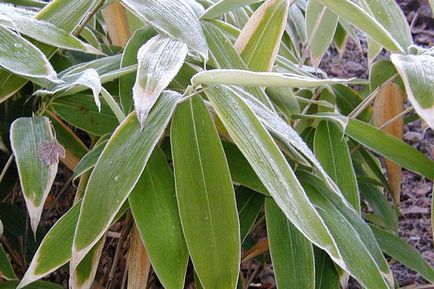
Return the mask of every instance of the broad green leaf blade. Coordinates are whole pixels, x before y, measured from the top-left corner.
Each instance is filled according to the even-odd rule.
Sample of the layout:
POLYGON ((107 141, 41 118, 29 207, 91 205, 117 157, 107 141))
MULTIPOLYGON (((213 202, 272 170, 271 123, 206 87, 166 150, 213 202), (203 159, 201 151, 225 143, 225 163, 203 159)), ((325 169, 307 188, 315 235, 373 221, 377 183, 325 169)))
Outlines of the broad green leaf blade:
MULTIPOLYGON (((62 289, 64 288, 60 285, 53 283, 45 281, 38 281, 33 284, 31 284, 25 287, 25 289, 62 289)), ((7 281, 9 282, 0 283, 0 289, 16 289, 18 285, 19 281, 7 281)))
POLYGON ((129 202, 137 228, 145 246, 154 271, 165 289, 183 289, 188 260, 188 253, 183 234, 176 199, 174 177, 163 152, 157 146, 152 154, 141 176, 129 197, 129 202))
POLYGON ((408 98, 416 111, 429 126, 434 130, 434 57, 429 55, 404 55, 392 54, 391 59, 403 81, 405 86, 408 98))
POLYGON ((219 86, 205 91, 213 106, 234 141, 249 162, 260 179, 271 195, 290 221, 311 241, 327 251, 332 257, 335 260, 344 266, 339 253, 329 232, 318 213, 310 202, 288 163, 269 134, 252 111, 234 91, 224 86, 219 86))
POLYGON ((359 6, 353 2, 349 0, 316 0, 347 21, 351 23, 363 31, 376 42, 389 50, 393 52, 404 52, 404 49, 383 26, 366 12, 359 6))
POLYGON ((388 255, 406 266, 422 275, 425 279, 431 282, 434 282, 434 270, 430 264, 426 261, 422 257, 419 252, 403 240, 397 236, 387 231, 373 225, 370 226, 382 250, 388 255))
POLYGON ((360 200, 357 183, 355 172, 352 164, 350 152, 348 146, 344 137, 344 133, 337 124, 330 121, 321 121, 315 132, 314 147, 315 155, 318 159, 329 176, 334 180, 349 203, 355 208, 357 212, 360 212, 360 200))
POLYGON ((278 289, 293 288, 315 289, 315 277, 314 254, 312 245, 286 217, 271 197, 265 199, 265 208, 268 240, 274 273, 278 289))
MULTIPOLYGON (((374 289, 381 288, 386 289, 390 288, 384 277, 389 277, 383 275, 373 257, 369 247, 361 237, 357 230, 359 227, 346 218, 345 212, 342 212, 338 206, 334 206, 330 200, 323 196, 319 190, 311 184, 304 182, 303 185, 311 200, 318 208, 319 213, 326 223, 341 253, 346 265, 345 269, 361 283, 366 289, 374 289)), ((387 264, 381 254, 380 254, 384 264, 387 269, 387 264)), ((371 232, 364 221, 359 219, 367 228, 369 232, 371 232)), ((371 233, 371 241, 375 242, 371 233)))
POLYGON ((180 70, 184 62, 187 55, 188 49, 184 43, 169 37, 158 35, 151 39, 139 49, 137 56, 138 62, 138 67, 136 79, 133 89, 133 94, 135 110, 141 126, 143 126, 150 111, 161 93, 169 84, 180 70))
MULTIPOLYGON (((153 28, 149 26, 144 26, 144 27, 135 31, 133 35, 128 42, 123 52, 120 66, 121 68, 126 67, 137 64, 137 54, 139 50, 151 37, 155 36, 157 32, 153 28)), ((132 92, 136 77, 136 72, 131 73, 131 74, 123 76, 119 78, 119 96, 121 105, 124 112, 128 114, 132 111, 133 107, 133 96, 132 92)))
POLYGON ((176 104, 180 97, 178 93, 167 91, 162 94, 151 112, 142 130, 135 114, 131 113, 118 127, 110 139, 99 159, 89 179, 82 205, 80 215, 75 234, 72 254, 71 267, 75 268, 93 246, 102 236, 108 228, 119 210, 137 182, 156 144, 162 135, 168 123, 176 104), (100 212, 95 215, 95 211, 100 212))
POLYGON ((70 75, 66 75, 60 78, 61 82, 60 83, 48 86, 46 89, 41 89, 35 92, 35 94, 40 95, 51 95, 62 92, 66 92, 71 89, 75 87, 79 86, 83 87, 90 90, 91 88, 95 103, 99 111, 101 108, 101 103, 99 97, 102 87, 100 77, 98 73, 95 69, 91 68, 87 69, 80 73, 70 75))
POLYGON ((240 186, 236 191, 236 200, 240 224, 240 228, 241 244, 242 244, 246 237, 247 237, 257 218, 264 202, 264 196, 255 192, 245 187, 240 186))
POLYGON ((31 78, 41 84, 48 83, 56 80, 57 75, 47 58, 45 56, 37 47, 27 40, 13 32, 0 24, 0 37, 2 40, 0 43, 0 67, 1 67, 21 76, 31 78))
POLYGON ((150 23, 159 30, 164 32, 170 36, 187 44, 189 48, 196 51, 207 60, 208 58, 208 47, 198 19, 191 7, 184 0, 161 0, 157 1, 151 0, 122 0, 122 3, 132 12, 144 20, 150 23))
MULTIPOLYGON (((90 11, 93 6, 99 0, 54 0, 44 7, 35 17, 37 19, 49 22, 64 30, 68 33, 71 33, 74 29, 90 11), (68 14, 68 18, 64 16, 68 14)), ((26 79, 2 70, 0 73, 0 103, 6 100, 24 85, 28 80, 26 79)), ((37 43, 36 45, 49 59, 55 52, 57 48, 41 43, 37 43)))
POLYGON ((368 148, 401 166, 409 170, 413 171, 430 179, 434 179, 434 162, 428 158, 422 153, 418 151, 413 147, 394 137, 389 135, 382 131, 368 124, 358 120, 350 119, 345 132, 347 135, 368 148))
POLYGON ((5 279, 6 280, 13 280, 17 279, 17 278, 13 270, 12 266, 8 257, 2 245, 0 243, 0 277, 5 279))
POLYGON ((328 255, 324 251, 319 249, 315 247, 314 251, 315 265, 315 289, 340 289, 340 277, 335 267, 335 265, 328 255))
POLYGON ((34 18, 18 14, 13 8, 5 9, 5 6, 2 6, 2 10, 0 12, 0 24, 13 30, 17 30, 21 34, 28 36, 42 43, 51 45, 55 47, 95 54, 101 54, 103 53, 92 46, 83 42, 78 38, 67 33, 67 32, 48 22, 35 19, 34 18))
POLYGON ((390 34, 400 45, 405 50, 414 43, 413 41, 409 25, 405 16, 403 12, 400 7, 396 1, 388 1, 366 0, 361 1, 361 6, 379 22, 390 34))
POLYGON ((128 281, 127 289, 140 289, 146 286, 151 266, 147 252, 136 226, 134 225, 132 229, 130 240, 130 246, 129 248, 127 264, 128 268, 128 281))
POLYGON ((259 2, 261 0, 220 0, 220 1, 212 5, 208 8, 206 10, 200 17, 202 19, 210 19, 215 18, 226 13, 241 7, 243 7, 253 3, 259 2))
POLYGON ((282 36, 286 26, 286 22, 288 14, 288 9, 290 4, 290 0, 268 0, 255 11, 244 27, 235 43, 235 48, 250 69, 254 71, 271 71, 279 50, 282 36))
POLYGON ((75 179, 79 177, 83 174, 88 171, 95 166, 99 157, 101 154, 107 143, 107 141, 104 141, 99 144, 94 146, 91 151, 90 151, 85 155, 82 157, 80 161, 76 167, 74 171, 73 178, 75 179))
POLYGON ((316 0, 309 0, 306 12, 306 27, 308 38, 308 43, 311 55, 311 59, 313 66, 318 67, 319 64, 324 54, 329 47, 334 37, 338 22, 338 16, 316 0))
POLYGON ((351 79, 338 79, 334 78, 328 79, 320 79, 292 74, 269 72, 256 72, 234 69, 215 69, 217 70, 204 71, 197 74, 192 78, 192 83, 196 85, 200 84, 211 85, 223 84, 228 85, 232 85, 254 87, 282 87, 305 88, 311 88, 336 83, 346 83, 351 82, 351 79))
POLYGON ((75 269, 74 271, 70 273, 69 286, 70 289, 90 289, 94 280, 100 260, 105 241, 106 241, 106 235, 104 235, 92 249, 88 253, 75 269))
POLYGON ((92 95, 80 94, 73 95, 55 98, 51 103, 51 106, 56 113, 63 119, 74 126, 97 136, 101 136, 105 134, 113 132, 118 124, 118 121, 108 105, 105 101, 101 101, 101 109, 99 112, 92 95))
POLYGON ((56 175, 58 167, 59 155, 54 156, 54 159, 46 164, 44 158, 48 156, 41 156, 41 150, 42 146, 55 142, 48 117, 33 117, 31 118, 19 118, 12 123, 10 133, 11 146, 14 155, 18 170, 21 187, 26 203, 30 218, 32 231, 36 233, 37 228, 42 212, 45 201, 52 186, 56 175))
POLYGON ((204 289, 221 288, 236 288, 238 279, 240 258, 240 228, 235 200, 235 196, 228 166, 218 134, 207 108, 200 96, 193 96, 178 106, 173 119, 171 129, 171 143, 175 174, 176 193, 183 232, 194 267, 204 289))
MULTIPOLYGON (((65 248, 71 248, 73 243, 74 234, 80 211, 82 200, 80 200, 57 221, 45 236, 33 258, 30 265, 21 281, 17 289, 23 288, 25 286, 50 274, 68 262, 71 258, 71 250, 65 250, 65 248)), ((128 208, 125 203, 115 218, 114 223, 126 212, 128 208)))

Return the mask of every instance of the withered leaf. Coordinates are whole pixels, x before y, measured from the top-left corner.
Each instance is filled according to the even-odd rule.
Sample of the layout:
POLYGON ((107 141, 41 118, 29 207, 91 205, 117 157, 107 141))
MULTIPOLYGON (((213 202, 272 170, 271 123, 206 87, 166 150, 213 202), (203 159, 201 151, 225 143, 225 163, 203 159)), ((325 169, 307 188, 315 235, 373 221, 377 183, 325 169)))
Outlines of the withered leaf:
POLYGON ((39 144, 38 149, 38 156, 42 164, 45 166, 51 165, 57 163, 59 160, 59 156, 63 158, 65 158, 65 149, 57 142, 58 141, 54 139, 51 141, 44 141, 39 144))

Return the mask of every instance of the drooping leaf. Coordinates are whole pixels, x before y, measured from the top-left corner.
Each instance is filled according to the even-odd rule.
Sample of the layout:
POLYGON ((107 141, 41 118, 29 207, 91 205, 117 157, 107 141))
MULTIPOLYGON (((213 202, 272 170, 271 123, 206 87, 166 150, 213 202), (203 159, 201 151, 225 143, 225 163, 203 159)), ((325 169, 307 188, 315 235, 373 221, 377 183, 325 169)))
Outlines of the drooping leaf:
POLYGON ((239 273, 240 251, 240 232, 234 191, 228 166, 218 134, 210 115, 202 99, 197 94, 179 105, 175 113, 171 128, 171 143, 175 174, 176 193, 183 232, 195 270, 204 288, 236 288, 239 273))
POLYGON ((278 53, 282 36, 285 29, 290 0, 268 0, 255 11, 246 24, 235 42, 235 48, 250 69, 254 71, 271 71, 275 60, 278 53))
POLYGON ((44 158, 41 162, 38 152, 42 143, 51 143, 55 141, 48 118, 44 117, 33 117, 31 118, 20 118, 14 121, 11 126, 10 137, 12 150, 14 154, 17 165, 20 181, 26 204, 30 217, 32 230, 35 234, 40 219, 45 201, 52 186, 58 169, 58 160, 47 166, 44 158))
POLYGON ((115 131, 98 160, 89 180, 84 197, 76 230, 72 252, 71 268, 74 268, 106 231, 117 213, 137 182, 156 144, 163 133, 171 116, 176 104, 180 97, 178 93, 167 91, 160 96, 142 130, 135 113, 131 113, 115 131), (95 214, 96 209, 99 213, 95 214))
POLYGON ((193 84, 199 84, 214 85, 219 84, 255 87, 282 87, 305 88, 317 87, 319 86, 336 83, 346 83, 351 82, 351 80, 331 78, 332 79, 321 79, 286 73, 264 72, 255 72, 243 70, 231 69, 217 69, 215 70, 204 71, 195 75, 192 79, 193 84))
POLYGON ((431 282, 434 282, 434 270, 430 264, 426 261, 423 258, 417 250, 413 248, 407 243, 403 240, 397 236, 387 231, 375 226, 371 225, 371 228, 381 248, 386 254, 400 262, 406 266, 422 275, 425 279, 431 282))
POLYGON ((166 289, 181 289, 184 285, 188 259, 188 253, 183 234, 176 199, 174 177, 162 151, 157 147, 152 154, 141 176, 130 195, 128 200, 133 214, 136 225, 145 246, 154 270, 158 278, 166 289))
POLYGON ((261 0, 219 0, 221 1, 215 3, 209 7, 207 9, 200 17, 202 19, 210 19, 215 18, 230 11, 234 10, 241 7, 246 6, 253 3, 259 2, 261 0))
POLYGON ((306 28, 308 36, 308 43, 311 56, 311 59, 313 66, 317 67, 320 62, 322 57, 329 47, 334 37, 338 22, 338 16, 333 12, 316 0, 310 0, 307 7, 306 14, 306 28))
POLYGON ((0 25, 7 27, 10 29, 15 30, 21 34, 28 36, 42 43, 48 44, 59 48, 97 54, 103 53, 92 46, 83 42, 78 38, 67 33, 67 32, 48 22, 39 20, 17 13, 16 8, 12 8, 11 6, 2 5, 0 11, 0 25))
POLYGON ((232 138, 251 165, 258 176, 273 198, 289 220, 311 241, 326 250, 335 260, 343 265, 340 255, 328 230, 313 206, 308 199, 304 191, 295 176, 291 168, 273 140, 256 116, 234 91, 224 86, 219 86, 205 91, 213 106, 232 138))
POLYGON ((143 244, 142 239, 136 226, 135 225, 132 229, 130 245, 128 256, 128 289, 140 289, 146 286, 151 265, 146 249, 143 244))
POLYGON ((135 110, 140 123, 142 127, 150 111, 161 92, 165 89, 180 70, 183 64, 188 51, 187 46, 183 43, 177 40, 167 37, 161 35, 157 35, 144 44, 139 50, 137 55, 138 63, 137 77, 133 89, 133 94, 135 110))
POLYGON ((0 243, 0 277, 5 279, 6 280, 13 280, 17 279, 17 278, 13 270, 12 266, 8 257, 2 245, 0 243))
POLYGON ((392 54, 391 59, 403 81, 405 86, 408 98, 416 111, 429 126, 434 130, 434 57, 429 55, 404 55, 392 54))
MULTIPOLYGON (((137 54, 139 50, 151 37, 155 36, 157 32, 153 28, 149 26, 144 26, 144 27, 135 31, 133 35, 127 43, 122 55, 122 59, 120 67, 127 67, 131 65, 137 64, 137 54)), ((136 76, 136 72, 131 73, 131 74, 123 76, 119 78, 119 96, 121 105, 124 112, 128 114, 132 111, 133 105, 133 87, 135 82, 136 76)))
POLYGON ((265 207, 267 226, 267 232, 274 273, 278 289, 291 288, 298 288, 315 289, 315 276, 314 255, 312 243, 307 240, 289 220, 277 205, 272 198, 266 198, 265 203, 265 207))
POLYGON ((393 52, 404 52, 404 47, 401 46, 393 37, 376 19, 372 17, 360 7, 360 6, 349 0, 316 0, 331 10, 339 16, 351 23, 366 33, 370 37, 379 44, 393 52))
MULTIPOLYGON (((46 21, 51 23, 62 29, 68 33, 71 33, 75 28, 90 11, 98 0, 54 0, 44 7, 35 17, 36 19, 46 21), (64 16, 68 14, 68 18, 64 16)), ((0 73, 0 102, 4 101, 10 97, 25 84, 28 80, 26 79, 2 70, 0 73)), ((46 44, 36 43, 36 46, 49 58, 56 52, 56 48, 46 44)))
POLYGON ((411 146, 396 138, 387 134, 368 124, 358 120, 350 119, 347 126, 345 133, 352 138, 363 145, 397 164, 401 166, 424 176, 430 179, 434 179, 434 162, 411 146))
POLYGON ((15 74, 32 79, 42 85, 55 81, 57 77, 56 73, 48 60, 45 56, 37 47, 27 40, 13 32, 0 24, 0 37, 2 40, 0 44, 0 67, 6 69, 15 74))
POLYGON ((198 19, 191 7, 184 0, 161 0, 157 1, 151 0, 122 0, 122 3, 135 14, 144 20, 150 23, 159 30, 163 31, 170 36, 187 44, 192 49, 198 52, 206 59, 208 58, 208 51, 207 44, 198 19))
POLYGON ((92 95, 86 94, 76 94, 68 96, 57 97, 51 102, 51 106, 56 113, 63 119, 74 126, 92 134, 99 136, 113 132, 116 127, 119 123, 112 111, 111 111, 105 100, 101 100, 101 110, 99 111, 97 106, 96 106, 92 95))
POLYGON ((355 172, 352 164, 350 152, 342 131, 337 124, 329 121, 321 121, 315 132, 314 147, 315 155, 318 159, 327 173, 336 183, 350 204, 360 213, 360 200, 355 172))

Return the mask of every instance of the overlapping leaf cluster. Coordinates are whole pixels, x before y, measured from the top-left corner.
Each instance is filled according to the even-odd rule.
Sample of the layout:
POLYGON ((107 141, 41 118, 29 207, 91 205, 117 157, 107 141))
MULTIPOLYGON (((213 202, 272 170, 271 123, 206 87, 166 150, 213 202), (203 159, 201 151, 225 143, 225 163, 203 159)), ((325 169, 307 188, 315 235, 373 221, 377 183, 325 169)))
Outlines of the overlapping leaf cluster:
MULTIPOLYGON (((111 238, 110 227, 118 221, 123 225, 119 240, 129 239, 127 288, 145 288, 151 266, 165 289, 183 288, 189 260, 193 263, 196 287, 206 289, 247 287, 240 278, 241 248, 249 250, 249 259, 269 249, 278 288, 340 288, 352 275, 365 289, 393 288, 394 279, 383 252, 417 271, 429 281, 434 282, 434 271, 413 248, 397 237, 400 167, 434 180, 434 162, 401 140, 404 116, 413 109, 417 112, 409 119, 420 118, 434 129, 434 57, 432 50, 415 46, 405 18, 395 1, 362 0, 357 3, 349 0, 269 0, 265 1, 125 0, 112 4, 97 0, 55 0, 48 4, 36 1, 13 1, 19 6, 0 4, 0 100, 6 114, 0 117, 1 127, 0 149, 11 156, 6 162, 0 180, 13 180, 13 157, 36 242, 23 278, 18 281, 4 249, 0 246, 0 277, 10 281, 0 284, 0 288, 58 288, 53 284, 37 281, 69 262, 70 288, 91 288, 106 238, 111 238), (331 43, 342 55, 349 39, 361 45, 355 29, 363 30, 368 39, 370 75, 368 80, 330 78, 317 67, 331 43), (38 229, 44 206, 58 170, 59 160, 73 172, 73 180, 79 180, 73 205, 41 239, 38 229), (268 242, 255 245, 245 241, 255 224, 261 225, 265 218, 268 242), (382 48, 392 52, 390 60, 375 61, 382 48), (131 35, 124 48, 114 45, 125 34, 127 29, 131 35), (385 158, 387 177, 382 172, 380 158, 385 158), (24 112, 16 112, 16 104, 29 109, 24 112), (395 201, 392 205, 382 191, 393 196, 395 201), (406 96, 412 109, 403 110, 406 96), (353 90, 354 83, 363 89, 353 90)), ((11 205, 0 203, 0 227, 10 254, 20 252, 20 246, 10 245, 18 236, 11 220, 11 205)), ((8 200, 8 193, 1 193, 1 200, 8 200)))

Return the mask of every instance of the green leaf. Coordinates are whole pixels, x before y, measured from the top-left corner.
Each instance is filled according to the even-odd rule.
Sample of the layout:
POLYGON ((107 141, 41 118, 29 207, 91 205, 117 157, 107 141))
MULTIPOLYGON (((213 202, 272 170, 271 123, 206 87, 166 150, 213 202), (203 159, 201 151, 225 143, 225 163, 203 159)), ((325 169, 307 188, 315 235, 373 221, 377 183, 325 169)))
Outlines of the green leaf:
POLYGON ((365 11, 372 15, 390 34, 400 45, 403 49, 407 49, 411 45, 413 44, 413 41, 409 25, 405 16, 403 12, 400 7, 396 1, 388 1, 366 0, 361 0, 361 5, 365 11))
POLYGON ((382 250, 388 255, 406 266, 422 275, 425 279, 431 282, 434 282, 434 270, 430 264, 426 261, 422 257, 419 252, 403 240, 397 236, 387 231, 373 225, 370 226, 382 250))
POLYGON ((340 255, 329 232, 318 213, 310 202, 288 163, 271 137, 253 112, 235 92, 227 87, 223 86, 219 86, 205 91, 213 106, 235 143, 239 148, 251 165, 258 176, 273 198, 289 220, 310 240, 320 247, 325 249, 334 259, 343 265, 340 255))
POLYGON ((290 4, 290 0, 268 0, 255 11, 244 27, 235 43, 235 48, 250 69, 254 71, 271 71, 279 50, 281 39, 286 26, 286 22, 288 14, 288 9, 290 4))
POLYGON ((122 3, 132 12, 145 21, 151 23, 154 27, 170 36, 187 44, 189 48, 195 50, 204 58, 208 60, 208 47, 198 19, 193 10, 187 3, 182 0, 162 0, 158 1, 150 0, 122 0, 122 3))
POLYGON ((215 18, 230 11, 234 10, 238 8, 246 6, 253 3, 259 2, 261 0, 220 0, 220 1, 212 5, 208 8, 206 10, 200 17, 200 19, 210 19, 215 18))
POLYGON ((105 101, 101 101, 101 111, 99 111, 91 95, 80 94, 73 95, 55 98, 51 104, 51 106, 56 113, 63 119, 78 128, 95 135, 99 136, 113 132, 118 124, 118 120, 117 119, 105 101))
POLYGON ((315 265, 315 289, 340 289, 340 277, 335 267, 335 265, 328 255, 324 251, 319 249, 315 247, 314 251, 315 265))
POLYGON ((312 245, 286 217, 271 197, 265 199, 265 208, 267 228, 267 232, 273 268, 278 289, 291 288, 298 288, 315 289, 315 277, 314 254, 312 245))
POLYGON ((12 280, 17 279, 17 278, 13 270, 12 266, 8 257, 1 243, 0 245, 0 277, 5 279, 8 280, 12 280))
POLYGON ((164 288, 169 289, 181 289, 184 285, 188 259, 188 253, 183 234, 176 199, 174 177, 163 152, 157 147, 152 154, 141 176, 129 197, 129 202, 134 218, 135 223, 145 246, 153 268, 164 288))
POLYGON ((151 112, 142 130, 135 114, 131 113, 118 127, 110 139, 99 159, 89 179, 82 205, 80 215, 75 234, 72 252, 71 268, 75 268, 93 246, 102 236, 108 228, 117 213, 137 182, 153 150, 163 133, 174 110, 176 103, 180 97, 178 93, 167 91, 162 93, 155 107, 151 112), (96 216, 95 211, 99 212, 96 216))
POLYGON ((408 98, 416 111, 429 126, 434 130, 434 57, 429 55, 402 55, 392 54, 391 59, 403 81, 405 86, 408 98))
POLYGON ((316 0, 310 0, 307 7, 306 14, 306 28, 308 36, 309 41, 308 43, 311 56, 311 59, 313 66, 318 67, 322 57, 329 47, 334 37, 338 22, 338 16, 316 0))
POLYGON ((248 235, 251 229, 255 223, 264 202, 264 196, 255 192, 251 190, 246 187, 240 186, 236 191, 236 200, 240 225, 241 245, 245 239, 248 235))
MULTIPOLYGON (((137 54, 141 46, 158 33, 150 26, 144 26, 144 27, 135 31, 133 35, 128 42, 123 52, 120 67, 122 68, 137 64, 138 62, 137 58, 137 54)), ((120 102, 124 112, 128 114, 132 111, 133 105, 133 97, 132 92, 136 77, 136 72, 131 73, 131 74, 123 76, 119 78, 119 94, 120 102)))
POLYGON ((379 44, 393 52, 404 52, 404 47, 401 46, 393 37, 376 19, 372 17, 359 6, 351 1, 349 0, 316 0, 321 3, 342 18, 351 23, 366 33, 370 37, 379 44))
POLYGON ((133 89, 133 95, 135 110, 141 126, 143 126, 150 111, 161 93, 169 84, 177 74, 181 68, 187 55, 188 49, 185 44, 172 38, 160 35, 157 35, 144 44, 139 50, 137 55, 138 61, 138 67, 136 80, 133 89))
POLYGON ((92 284, 94 281, 97 270, 106 239, 106 235, 104 235, 93 248, 89 251, 85 257, 79 264, 74 271, 70 273, 69 285, 71 289, 86 289, 91 288, 92 284))
POLYGON ((238 280, 240 257, 240 230, 234 192, 228 166, 218 134, 210 115, 202 99, 198 96, 193 96, 179 105, 173 119, 171 129, 171 143, 175 174, 176 192, 180 217, 186 242, 195 270, 204 288, 235 288, 238 280))
MULTIPOLYGON (((312 177, 308 177, 306 173, 300 175, 300 179, 311 201, 319 208, 318 211, 330 231, 345 262, 345 269, 361 283, 365 288, 370 289, 382 288, 386 289, 390 287, 384 278, 389 278, 390 271, 368 225, 361 219, 355 211, 350 209, 347 205, 340 203, 333 202, 329 197, 334 194, 323 195, 324 188, 317 185, 315 181, 312 182, 312 177)), ((315 179, 320 182, 318 178, 315 179)), ((393 279, 389 281, 393 282, 393 279)))
MULTIPOLYGON (((54 0, 44 7, 35 17, 37 19, 49 22, 68 33, 72 32, 74 29, 88 13, 98 0, 54 0), (68 18, 64 16, 68 14, 68 18)), ((24 85, 28 80, 5 71, 0 71, 0 103, 6 100, 24 85)), ((46 44, 36 43, 36 46, 49 58, 56 52, 56 48, 46 44)))
POLYGON ((52 186, 58 169, 58 156, 54 160, 47 165, 44 163, 43 156, 40 155, 42 145, 55 141, 50 125, 50 120, 46 117, 33 117, 31 118, 20 118, 14 121, 11 126, 10 135, 11 145, 17 166, 22 190, 30 217, 32 230, 35 234, 42 212, 45 201, 52 186))
POLYGON ((241 185, 251 189, 255 191, 265 195, 269 195, 267 190, 259 179, 255 172, 241 152, 237 147, 237 146, 231 143, 223 141, 222 143, 223 145, 230 170, 232 179, 235 184, 241 185))
POLYGON ((413 147, 394 137, 389 135, 382 131, 368 124, 358 120, 350 119, 347 126, 345 133, 350 137, 368 148, 392 161, 401 166, 409 170, 413 171, 430 179, 434 179, 434 162, 428 158, 422 153, 418 151, 413 147))
POLYGON ((0 66, 14 73, 24 77, 27 77, 37 82, 42 85, 56 80, 57 75, 50 63, 43 53, 34 45, 30 42, 22 37, 16 34, 4 26, 0 25, 0 37, 2 40, 0 44, 0 66))
POLYGON ((332 79, 321 79, 286 73, 264 72, 256 72, 234 69, 215 69, 217 70, 204 71, 197 74, 192 78, 192 83, 196 85, 200 84, 211 85, 223 84, 228 85, 262 87, 282 87, 305 88, 311 88, 336 83, 349 83, 351 80, 331 78, 332 79))
MULTIPOLYGON (((77 223, 80 211, 82 200, 79 200, 76 204, 65 213, 53 226, 47 234, 46 234, 32 260, 30 265, 20 283, 17 289, 23 288, 25 286, 50 274, 68 262, 71 258, 71 250, 65 250, 65 248, 71 248, 73 244, 74 233, 77 223)), ((113 221, 116 222, 126 211, 128 208, 125 203, 113 221)), ((39 282, 35 282, 37 285, 39 282)))
POLYGON ((355 172, 352 164, 350 152, 342 131, 338 125, 330 121, 321 121, 315 132, 314 147, 315 155, 318 159, 329 176, 334 180, 349 203, 355 208, 357 212, 360 212, 360 200, 357 183, 355 172))
POLYGON ((89 170, 94 167, 96 163, 107 143, 107 141, 104 141, 94 146, 91 151, 90 151, 85 155, 83 156, 74 171, 73 178, 76 179, 89 170))
POLYGON ((101 54, 103 53, 92 46, 83 42, 76 37, 69 34, 65 31, 50 23, 50 22, 38 20, 24 15, 20 15, 17 10, 9 6, 2 6, 0 13, 0 25, 7 27, 19 33, 30 37, 42 43, 48 44, 56 47, 65 49, 72 50, 95 54, 101 54))

